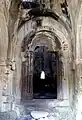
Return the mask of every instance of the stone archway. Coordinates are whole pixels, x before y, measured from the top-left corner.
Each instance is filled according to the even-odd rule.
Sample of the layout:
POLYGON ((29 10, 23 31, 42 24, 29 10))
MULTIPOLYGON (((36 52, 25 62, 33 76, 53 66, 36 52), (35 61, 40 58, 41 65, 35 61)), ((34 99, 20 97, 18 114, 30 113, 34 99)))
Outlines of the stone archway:
MULTIPOLYGON (((44 33, 43 35, 39 34, 43 37, 40 38, 40 36, 35 35, 37 36, 31 41, 31 43, 26 46, 26 48, 25 50, 25 46, 21 46, 24 47, 24 51, 22 52, 26 55, 26 59, 21 59, 25 61, 22 62, 23 67, 22 65, 23 69, 22 67, 23 72, 21 72, 25 74, 21 76, 25 77, 21 79, 23 79, 22 83, 23 87, 22 85, 23 91, 22 89, 23 94, 22 92, 23 98, 28 99, 34 98, 33 97, 33 58, 34 50, 36 47, 37 46, 44 46, 48 47, 50 51, 54 52, 53 46, 52 45, 52 41, 50 37, 50 36, 47 35, 47 37, 44 33)), ((54 44, 56 52, 59 48, 60 50, 60 47, 59 42, 58 44, 54 44)))
MULTIPOLYGON (((29 48, 27 53, 26 54, 27 57, 26 58, 22 63, 22 73, 21 77, 22 75, 21 81, 22 79, 22 88, 21 86, 22 90, 22 98, 25 99, 32 99, 33 97, 33 71, 34 67, 33 63, 34 53, 34 49, 39 45, 40 47, 43 46, 49 47, 48 52, 48 54, 55 55, 57 54, 55 53, 60 54, 60 49, 59 51, 60 47, 61 46, 56 43, 55 48, 55 52, 54 50, 50 44, 51 43, 47 43, 49 42, 48 39, 51 41, 48 37, 44 35, 43 37, 45 37, 45 40, 41 38, 40 40, 40 37, 38 42, 37 39, 38 41, 38 37, 36 37, 36 38, 29 48), (47 42, 46 40, 47 38, 47 42), (45 43, 46 41, 46 45, 45 43)), ((57 84, 58 88, 57 86, 58 92, 58 96, 56 96, 56 97, 60 96, 61 98, 62 94, 61 92, 60 94, 60 89, 59 89, 61 85, 59 84, 61 84, 61 80, 59 79, 62 79, 62 70, 63 69, 59 68, 58 67, 60 67, 62 66, 62 62, 60 61, 59 63, 59 60, 55 61, 55 57, 53 56, 54 57, 53 62, 53 65, 56 64, 56 66, 58 63, 58 65, 57 68, 57 70, 55 71, 55 68, 53 68, 55 72, 57 73, 56 74, 56 76, 54 72, 54 77, 57 77, 58 81, 57 82, 58 86, 57 84), (58 62, 56 63, 54 63, 54 62, 58 62), (59 95, 61 94, 61 96, 59 95)), ((56 67, 55 65, 54 67, 56 67)))
MULTIPOLYGON (((71 69, 72 69, 71 63, 72 63, 71 45, 71 41, 68 33, 64 27, 56 22, 56 21, 50 18, 46 18, 46 20, 44 16, 43 21, 43 23, 41 27, 38 27, 36 30, 36 22, 31 20, 29 22, 25 23, 19 31, 17 31, 17 33, 15 37, 15 44, 16 44, 14 48, 14 56, 16 63, 16 70, 14 74, 15 74, 16 78, 16 87, 15 89, 16 99, 21 99, 21 67, 22 62, 26 61, 28 57, 29 56, 30 58, 30 54, 29 53, 33 53, 31 52, 34 51, 35 46, 38 45, 39 45, 39 39, 40 41, 40 45, 45 44, 47 43, 45 42, 47 41, 48 41, 49 48, 52 50, 53 48, 53 51, 59 47, 56 48, 56 42, 60 43, 61 49, 60 55, 61 57, 61 63, 64 65, 62 69, 62 73, 63 75, 62 80, 60 86, 61 89, 58 91, 60 91, 58 97, 59 100, 65 100, 69 101, 69 99, 73 100, 72 99, 72 86, 70 86, 72 81, 72 73, 71 69), (43 38, 44 42, 42 44, 42 41, 38 38, 42 38, 43 35, 44 36, 46 36, 47 40, 46 40, 44 40, 46 38, 44 37, 43 38), (28 30, 27 28, 29 24, 30 29, 28 30), (48 20, 49 20, 49 24, 47 24, 48 20), (63 32, 62 30, 63 28, 63 32), (24 44, 24 48, 23 46, 24 44), (26 54, 28 53, 28 55, 26 54), (70 87, 71 89, 69 89, 70 87), (47 22, 46 21, 47 19, 47 22), (38 42, 35 42, 36 41, 38 42), (70 98, 69 97, 70 95, 70 98)), ((32 66, 29 70, 31 69, 32 71, 32 66)), ((66 105, 69 103, 64 104, 66 105)), ((32 54, 31 55, 32 57, 32 54)))
MULTIPOLYGON (((25 61, 24 60, 25 64, 28 64, 29 63, 29 66, 27 65, 29 70, 29 76, 30 78, 29 78, 30 87, 26 87, 26 88, 24 86, 26 92, 24 92, 26 95, 23 96, 26 96, 26 98, 29 98, 29 99, 32 98, 33 95, 33 88, 32 85, 33 85, 33 81, 32 82, 33 74, 32 74, 33 73, 33 52, 36 46, 40 45, 41 46, 41 45, 48 45, 50 50, 54 52, 54 51, 58 51, 59 50, 61 56, 62 51, 61 50, 59 50, 61 47, 60 47, 60 43, 58 42, 59 40, 54 36, 52 34, 50 35, 49 32, 44 32, 43 34, 42 32, 39 32, 35 35, 35 37, 32 39, 31 43, 26 46, 26 50, 25 50, 25 46, 24 46, 24 50, 23 53, 24 53, 23 58, 24 58, 25 55, 25 53, 27 57, 26 58, 25 61), (31 88, 29 89, 29 92, 27 96, 27 90, 28 88, 31 88), (59 44, 59 47, 58 47, 58 44, 59 44), (27 53, 29 54, 27 55, 27 53), (28 60, 26 60, 27 58, 28 60), (28 61, 29 59, 30 61, 28 61), (28 61, 28 63, 26 61, 28 61), (30 65, 30 68, 29 68, 30 65), (57 39, 55 40, 55 39, 57 39), (29 48, 27 49, 27 48, 29 48), (55 37, 55 38, 54 37, 55 37)), ((62 70, 61 70, 61 74, 63 74, 61 75, 62 78, 61 78, 61 80, 58 82, 59 85, 58 85, 58 96, 57 96, 58 99, 67 99, 66 97, 68 97, 68 90, 69 88, 66 85, 69 85, 65 83, 62 83, 65 82, 64 74, 65 74, 64 72, 63 69, 65 70, 66 68, 62 68, 62 70), (63 80, 64 79, 64 81, 63 80), (63 85, 65 85, 63 86, 63 85), (62 75, 63 75, 63 76, 62 75), (65 97, 65 98, 64 98, 65 97)), ((62 58, 60 57, 61 60, 61 66, 63 64, 63 62, 65 62, 65 61, 62 62, 62 58)), ((64 65, 63 67, 68 67, 66 65, 67 62, 64 65)), ((26 76, 26 75, 23 75, 26 76)), ((27 85, 24 83, 27 86, 27 85)), ((26 68, 27 69, 27 67, 26 68)), ((65 59, 66 60, 66 59, 65 59)), ((24 72, 25 73, 25 72, 24 72)), ((26 73, 27 74, 27 73, 26 73)), ((67 76, 66 76, 67 77, 67 76)), ((27 80, 26 80, 27 81, 27 80)), ((24 97, 23 97, 24 98, 24 97)))

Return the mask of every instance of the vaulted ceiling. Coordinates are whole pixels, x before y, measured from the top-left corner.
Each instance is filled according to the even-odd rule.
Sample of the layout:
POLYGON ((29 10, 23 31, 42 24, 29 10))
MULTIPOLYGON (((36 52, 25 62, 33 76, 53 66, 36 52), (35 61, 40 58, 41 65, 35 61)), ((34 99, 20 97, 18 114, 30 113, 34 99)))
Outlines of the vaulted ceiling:
MULTIPOLYGON (((36 1, 40 3, 40 7, 41 5, 41 4, 45 6, 45 8, 47 8, 53 11, 54 12, 56 12, 61 18, 64 17, 68 22, 72 24, 72 27, 74 27, 76 23, 79 10, 81 4, 81 0, 38 0, 36 1)), ((10 0, 10 5, 9 12, 10 10, 10 15, 15 23, 16 20, 18 15, 18 14, 21 2, 21 0, 10 0)))

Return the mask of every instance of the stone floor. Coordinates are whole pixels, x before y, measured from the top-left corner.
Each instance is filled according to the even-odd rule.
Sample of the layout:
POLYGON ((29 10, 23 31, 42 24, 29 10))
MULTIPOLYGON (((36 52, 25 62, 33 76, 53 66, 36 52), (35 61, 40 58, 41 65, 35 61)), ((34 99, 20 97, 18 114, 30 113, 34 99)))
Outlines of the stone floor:
POLYGON ((46 117, 44 118, 34 119, 33 116, 32 118, 30 114, 23 114, 25 113, 20 114, 20 116, 17 115, 16 111, 7 112, 1 113, 0 114, 0 120, 75 120, 73 114, 73 112, 68 109, 70 108, 67 108, 63 110, 63 108, 59 108, 55 110, 58 110, 54 113, 48 113, 50 114, 46 117))
POLYGON ((26 103, 22 103, 24 104, 19 105, 21 104, 17 105, 19 104, 14 104, 13 109, 12 111, 0 113, 0 120, 75 120, 74 110, 73 110, 69 107, 60 107, 48 108, 44 106, 44 109, 43 106, 35 106, 34 102, 33 104, 32 102, 31 105, 26 103), (33 111, 41 111, 48 112, 48 116, 43 118, 35 119, 31 116, 31 112, 33 111))

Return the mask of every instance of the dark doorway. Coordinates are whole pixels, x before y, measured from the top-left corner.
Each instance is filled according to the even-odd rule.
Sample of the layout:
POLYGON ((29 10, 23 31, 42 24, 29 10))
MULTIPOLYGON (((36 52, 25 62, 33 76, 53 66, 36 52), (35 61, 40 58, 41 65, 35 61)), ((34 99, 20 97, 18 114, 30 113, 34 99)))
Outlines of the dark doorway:
POLYGON ((49 50, 48 49, 47 47, 43 46, 40 46, 36 47, 36 48, 34 52, 34 56, 33 67, 34 65, 33 74, 33 98, 36 99, 57 99, 57 79, 58 63, 59 61, 58 52, 53 52, 49 50), (41 71, 44 71, 45 73, 45 78, 43 79, 41 79, 41 71))

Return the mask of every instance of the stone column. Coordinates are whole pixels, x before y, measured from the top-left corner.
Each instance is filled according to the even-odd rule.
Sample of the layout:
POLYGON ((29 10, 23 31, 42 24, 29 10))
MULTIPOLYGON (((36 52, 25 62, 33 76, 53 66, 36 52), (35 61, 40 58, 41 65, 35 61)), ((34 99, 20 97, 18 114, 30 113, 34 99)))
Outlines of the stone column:
POLYGON ((82 1, 81 3, 79 11, 78 17, 77 21, 78 19, 77 23, 77 27, 76 42, 76 79, 75 92, 76 94, 75 93, 76 96, 75 97, 77 98, 76 109, 77 110, 76 119, 76 120, 80 119, 78 120, 82 120, 82 1))
POLYGON ((4 8, 5 10, 4 5, 4 0, 0 0, 0 107, 1 109, 0 110, 2 110, 3 104, 2 104, 5 98, 4 97, 2 94, 3 93, 3 89, 7 88, 6 87, 6 81, 7 77, 5 73, 6 73, 6 63, 7 57, 8 43, 8 33, 7 26, 4 14, 4 8))
POLYGON ((32 99, 33 97, 33 51, 29 51, 29 65, 28 78, 29 85, 27 86, 29 87, 28 94, 28 99, 32 99))
POLYGON ((82 58, 81 61, 80 59, 76 65, 76 82, 75 91, 76 95, 75 93, 77 101, 76 104, 76 112, 77 112, 76 116, 76 120, 79 120, 77 119, 82 120, 82 58))

